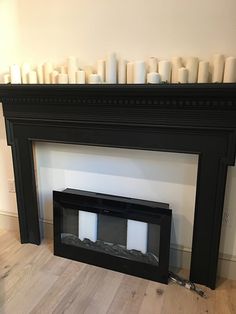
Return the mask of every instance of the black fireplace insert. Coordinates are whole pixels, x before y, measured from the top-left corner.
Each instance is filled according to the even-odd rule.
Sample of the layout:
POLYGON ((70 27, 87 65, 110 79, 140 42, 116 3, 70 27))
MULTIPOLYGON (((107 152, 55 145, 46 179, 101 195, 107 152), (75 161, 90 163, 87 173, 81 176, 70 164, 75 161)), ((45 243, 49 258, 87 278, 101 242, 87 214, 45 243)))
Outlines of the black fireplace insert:
POLYGON ((54 254, 60 256, 133 275, 159 282, 168 283, 170 239, 171 222, 172 212, 169 208, 168 204, 156 202, 97 193, 72 189, 67 189, 61 192, 57 191, 53 191, 54 217, 54 254))

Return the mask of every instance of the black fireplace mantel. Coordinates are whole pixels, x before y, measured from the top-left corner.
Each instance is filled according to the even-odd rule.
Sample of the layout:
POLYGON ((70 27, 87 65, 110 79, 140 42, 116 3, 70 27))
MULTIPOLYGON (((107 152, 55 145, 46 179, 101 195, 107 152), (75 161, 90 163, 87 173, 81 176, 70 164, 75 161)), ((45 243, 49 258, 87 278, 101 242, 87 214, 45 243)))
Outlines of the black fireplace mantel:
POLYGON ((199 158, 193 234, 190 280, 215 288, 222 216, 227 172, 228 165, 234 165, 235 159, 236 137, 236 84, 176 84, 172 85, 0 85, 0 93, 6 124, 7 140, 12 149, 21 239, 22 243, 31 243, 40 244, 38 209, 32 143, 40 141, 138 149, 198 154, 199 158))

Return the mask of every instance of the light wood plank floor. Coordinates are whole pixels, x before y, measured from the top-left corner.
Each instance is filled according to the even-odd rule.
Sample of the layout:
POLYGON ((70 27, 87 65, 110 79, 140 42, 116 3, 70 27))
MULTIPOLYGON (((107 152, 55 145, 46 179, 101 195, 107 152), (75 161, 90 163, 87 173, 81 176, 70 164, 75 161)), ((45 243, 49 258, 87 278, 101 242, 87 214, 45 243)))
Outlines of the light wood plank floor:
POLYGON ((90 314, 105 313, 150 314, 154 313, 169 314, 195 314, 202 313, 215 314, 236 313, 236 281, 221 280, 218 287, 215 291, 205 288, 209 299, 204 299, 187 290, 174 284, 165 285, 84 264, 53 256, 52 251, 52 244, 45 241, 40 247, 29 244, 21 245, 16 234, 0 230, 0 314, 14 314, 41 313, 45 314, 56 313, 83 313, 90 314))

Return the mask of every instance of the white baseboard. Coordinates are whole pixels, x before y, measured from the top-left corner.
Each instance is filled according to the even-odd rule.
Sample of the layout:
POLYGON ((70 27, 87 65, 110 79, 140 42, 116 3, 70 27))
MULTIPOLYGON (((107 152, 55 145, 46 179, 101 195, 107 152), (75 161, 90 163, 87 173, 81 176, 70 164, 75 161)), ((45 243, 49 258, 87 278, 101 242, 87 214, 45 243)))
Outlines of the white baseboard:
MULTIPOLYGON (((171 245, 170 256, 170 264, 172 267, 179 268, 190 269, 191 252, 188 248, 180 247, 182 246, 171 245)), ((218 276, 229 279, 236 280, 236 256, 232 256, 225 254, 220 254, 219 258, 218 269, 218 276)), ((2 229, 19 232, 18 222, 18 218, 16 214, 0 211, 0 229, 2 229)), ((40 220, 40 230, 43 238, 53 239, 53 225, 51 221, 45 220, 40 220)))

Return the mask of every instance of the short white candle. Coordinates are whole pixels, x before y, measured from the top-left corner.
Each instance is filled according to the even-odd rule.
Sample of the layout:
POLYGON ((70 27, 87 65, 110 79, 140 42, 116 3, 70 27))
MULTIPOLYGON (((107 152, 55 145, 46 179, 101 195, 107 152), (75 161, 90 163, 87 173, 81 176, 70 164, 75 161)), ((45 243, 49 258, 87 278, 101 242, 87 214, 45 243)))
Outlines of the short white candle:
POLYGON ((188 70, 186 68, 182 67, 183 68, 178 69, 178 83, 188 83, 188 70))
POLYGON ((151 72, 147 74, 147 83, 153 84, 157 84, 161 82, 161 77, 159 73, 155 72, 151 72))
POLYGON ((171 62, 164 60, 159 62, 159 73, 161 76, 161 81, 163 82, 167 82, 169 83, 171 79, 171 62))
POLYGON ((221 83, 223 81, 224 67, 225 59, 223 55, 221 54, 215 54, 213 57, 213 61, 212 78, 212 82, 215 83, 221 83))
POLYGON ((101 83, 101 79, 99 75, 97 74, 90 74, 89 79, 89 84, 97 84, 101 83))
POLYGON ((14 64, 12 65, 11 65, 10 69, 11 83, 14 84, 21 84, 21 71, 19 65, 15 64, 14 64))
POLYGON ((80 70, 76 72, 76 80, 77 84, 85 84, 86 79, 84 78, 86 78, 86 74, 85 71, 81 70, 80 70))
POLYGON ((209 80, 209 62, 205 61, 201 61, 199 62, 198 77, 198 83, 207 83, 209 80))
POLYGON ((188 83, 195 83, 197 82, 198 72, 198 67, 199 61, 197 57, 189 57, 188 59, 187 57, 186 67, 188 71, 188 83))
MULTIPOLYGON (((84 67, 85 77, 85 83, 89 83, 89 78, 90 74, 93 74, 94 72, 93 66, 89 65, 84 67)), ((77 83, 82 84, 80 83, 84 84, 81 82, 81 83, 77 81, 77 83)))
POLYGON ((80 240, 84 240, 85 238, 89 239, 94 242, 96 242, 97 238, 97 214, 89 212, 83 211, 79 211, 79 218, 78 216, 79 221, 78 226, 79 224, 79 238, 80 240))
POLYGON ((28 74, 28 80, 29 84, 37 84, 38 80, 37 82, 37 72, 35 71, 30 71, 28 74))
POLYGON ((146 65, 144 61, 138 61, 134 62, 133 79, 134 84, 144 84, 146 81, 146 65))
POLYGON ((58 75, 58 84, 68 84, 68 74, 66 74, 62 73, 64 74, 60 73, 58 75))
POLYGON ((226 83, 235 83, 236 81, 236 58, 234 57, 230 57, 226 58, 224 74, 224 77, 223 82, 226 83))
POLYGON ((147 251, 147 241, 148 225, 147 223, 133 220, 128 220, 127 225, 127 249, 129 250, 133 249, 141 251, 142 253, 146 253, 147 251))

